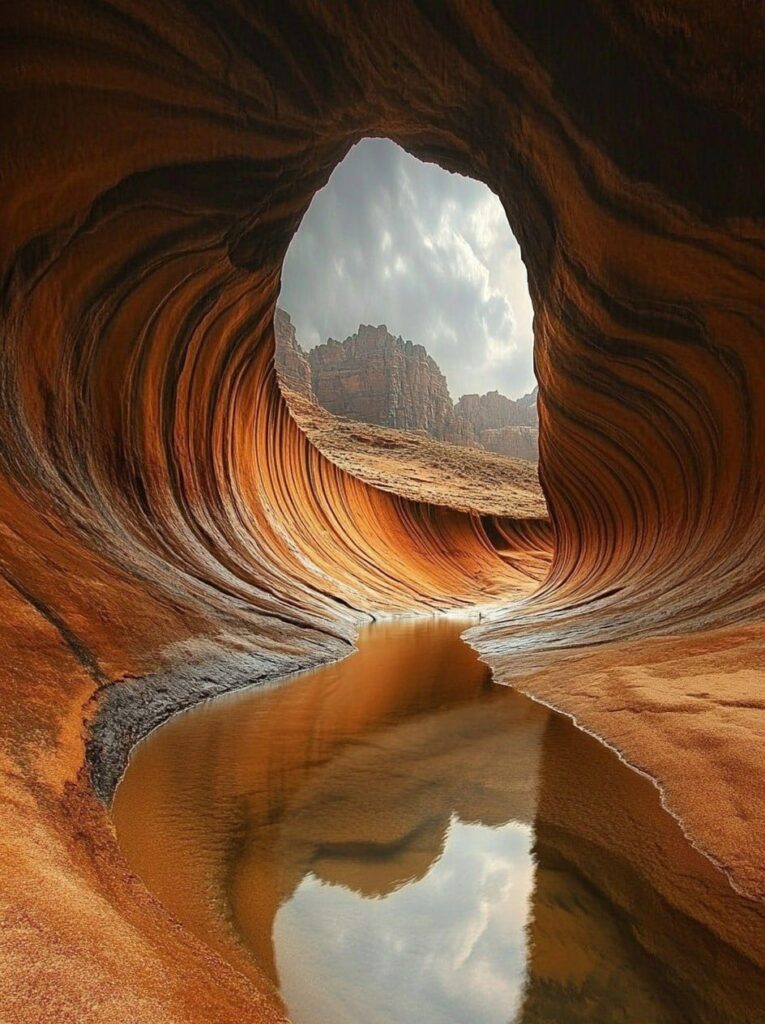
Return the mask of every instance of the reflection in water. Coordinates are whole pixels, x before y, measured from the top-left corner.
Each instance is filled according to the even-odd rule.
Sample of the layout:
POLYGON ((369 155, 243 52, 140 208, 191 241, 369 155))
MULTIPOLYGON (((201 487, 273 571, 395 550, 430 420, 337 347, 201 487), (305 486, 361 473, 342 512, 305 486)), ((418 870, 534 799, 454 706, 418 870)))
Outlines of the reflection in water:
POLYGON ((277 914, 274 936, 282 992, 294 1021, 380 1022, 422 1019, 431 1022, 504 1022, 513 1019, 523 992, 526 952, 525 927, 533 877, 529 828, 512 824, 495 829, 461 823, 455 817, 448 828, 442 855, 424 877, 393 891, 384 899, 361 899, 347 887, 327 886, 311 872, 277 914))
POLYGON ((691 849, 647 782, 590 737, 515 692, 492 684, 487 670, 458 636, 466 623, 442 619, 370 626, 360 638, 358 655, 278 686, 222 698, 172 720, 139 746, 114 801, 119 841, 132 867, 180 920, 245 973, 265 972, 279 988, 295 1024, 394 1024, 415 1019, 425 1023, 636 1024, 738 1024, 759 1020, 764 1000, 765 920, 759 905, 737 898, 710 864, 691 849))

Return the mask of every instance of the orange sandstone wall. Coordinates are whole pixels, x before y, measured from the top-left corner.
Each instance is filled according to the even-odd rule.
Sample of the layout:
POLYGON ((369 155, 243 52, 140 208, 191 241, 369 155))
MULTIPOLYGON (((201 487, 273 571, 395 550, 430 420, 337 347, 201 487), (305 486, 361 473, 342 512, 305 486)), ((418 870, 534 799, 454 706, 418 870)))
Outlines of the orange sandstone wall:
POLYGON ((743 58, 755 53, 761 21, 734 17, 725 33, 713 9, 699 3, 692 20, 639 4, 621 16, 607 4, 584 5, 576 56, 565 33, 577 4, 535 13, 520 4, 395 4, 396 26, 383 5, 289 5, 283 12, 233 3, 151 6, 133 1, 122 10, 37 3, 5 15, 12 59, 6 62, 6 229, 3 239, 3 459, 7 483, 20 500, 131 573, 208 607, 233 601, 270 613, 289 613, 298 624, 338 618, 332 597, 383 610, 474 597, 473 576, 487 546, 476 524, 461 523, 443 560, 427 513, 401 508, 352 510, 363 490, 321 468, 282 419, 270 374, 271 319, 281 259, 304 209, 349 145, 365 134, 390 134, 419 153, 484 178, 501 196, 524 247, 535 304, 542 424, 542 472, 556 535, 556 558, 544 595, 571 608, 586 596, 611 594, 616 632, 629 614, 632 631, 734 621, 762 609, 765 566, 762 503, 762 280, 761 93, 743 58), (723 47, 715 74, 697 66, 710 47, 723 47), (393 533, 402 518, 415 535, 405 554, 393 533), (660 44, 673 59, 659 62, 651 46, 660 44), (650 117, 626 123, 654 100, 650 117))
POLYGON ((271 373, 272 317, 284 252, 308 204, 352 143, 367 135, 389 135, 417 154, 483 179, 501 196, 524 251, 535 308, 541 422, 540 465, 555 532, 555 563, 539 601, 484 632, 482 643, 498 662, 518 636, 577 643, 755 620, 765 601, 763 348, 762 13, 752 7, 650 0, 549 3, 419 0, 377 3, 219 0, 210 4, 33 0, 2 8, 3 230, 0 234, 0 584, 1 616, 0 759, 4 968, 0 994, 11 1020, 260 1020, 280 1012, 265 983, 259 994, 182 935, 126 873, 81 771, 88 702, 109 681, 200 665, 238 657, 252 675, 272 675, 342 654, 362 609, 423 609, 515 593, 527 576, 518 551, 541 557, 534 526, 496 554, 484 523, 376 493, 323 462, 287 417, 271 373))

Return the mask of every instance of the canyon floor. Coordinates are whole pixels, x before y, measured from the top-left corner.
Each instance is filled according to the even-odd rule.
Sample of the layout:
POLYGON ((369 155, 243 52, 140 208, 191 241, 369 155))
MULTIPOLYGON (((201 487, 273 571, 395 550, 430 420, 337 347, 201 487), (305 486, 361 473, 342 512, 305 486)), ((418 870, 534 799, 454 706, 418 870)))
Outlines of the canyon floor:
POLYGON ((314 446, 333 463, 364 482, 411 500, 449 508, 462 512, 520 519, 545 519, 548 513, 535 464, 524 459, 512 459, 483 450, 433 440, 422 432, 388 428, 335 416, 282 384, 281 389, 294 418, 314 446))

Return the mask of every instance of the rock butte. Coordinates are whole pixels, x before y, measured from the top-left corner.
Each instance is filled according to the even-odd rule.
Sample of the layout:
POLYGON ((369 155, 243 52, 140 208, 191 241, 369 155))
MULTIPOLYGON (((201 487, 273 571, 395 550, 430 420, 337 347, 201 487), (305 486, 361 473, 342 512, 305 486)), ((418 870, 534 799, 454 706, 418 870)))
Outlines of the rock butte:
POLYGON ((332 339, 310 350, 308 356, 316 398, 319 404, 334 414, 372 423, 403 429, 424 429, 438 440, 457 441, 453 406, 445 376, 423 346, 390 334, 384 324, 377 327, 361 324, 357 333, 340 342, 332 339))
MULTIPOLYGON (((529 588, 529 577, 497 552, 479 518, 374 489, 322 457, 290 418, 272 374, 273 316, 283 255, 310 201, 355 140, 387 135, 419 156, 485 181, 501 197, 524 253, 534 307, 540 418, 540 474, 552 521, 551 570, 537 595, 472 635, 497 675, 572 713, 658 780, 689 833, 748 894, 765 897, 765 781, 762 679, 765 585, 765 390, 762 81, 765 9, 755 6, 637 0, 630 3, 342 2, 64 5, 4 5, 4 230, 2 234, 1 500, 2 660, 0 667, 0 889, 3 894, 1 1006, 10 1021, 269 1021, 282 1013, 269 984, 246 980, 185 933, 127 871, 85 766, 86 725, 101 705, 113 712, 91 741, 94 783, 107 796, 130 743, 174 708, 252 678, 273 676, 343 655, 365 610, 425 610, 478 600, 505 600, 529 588)), ((504 522, 502 549, 525 548, 525 528, 504 522)))
POLYGON ((277 307, 274 318, 275 338, 275 364, 278 380, 298 395, 315 402, 335 416, 381 426, 420 431, 438 441, 481 448, 513 458, 537 461, 538 438, 537 389, 515 401, 496 392, 463 395, 455 405, 452 401, 445 376, 423 346, 390 334, 385 326, 360 325, 357 333, 340 343, 332 339, 304 353, 288 313, 277 307))

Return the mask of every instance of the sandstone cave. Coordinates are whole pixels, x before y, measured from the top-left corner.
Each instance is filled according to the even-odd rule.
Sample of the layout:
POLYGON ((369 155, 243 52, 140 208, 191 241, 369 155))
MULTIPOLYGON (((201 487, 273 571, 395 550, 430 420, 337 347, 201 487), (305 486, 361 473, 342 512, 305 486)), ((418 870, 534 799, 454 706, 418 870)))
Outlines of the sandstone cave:
MULTIPOLYGON (((131 870, 117 842, 108 808, 132 748, 170 715, 217 695, 343 659, 369 615, 427 613, 491 602, 505 610, 468 632, 495 679, 570 717, 654 783, 690 844, 674 864, 657 845, 627 843, 618 796, 634 784, 616 776, 609 795, 604 747, 593 748, 586 778, 594 809, 582 840, 620 873, 620 893, 633 893, 631 858, 672 904, 683 927, 698 921, 739 983, 701 994, 694 1020, 745 1021, 765 988, 763 680, 765 596, 763 134, 765 15, 759 5, 595 0, 529 3, 487 0, 282 1, 39 2, 3 8, 4 152, 0 470, 2 884, 0 1016, 10 1021, 277 1021, 285 1008, 265 974, 243 972, 180 923, 131 870), (388 138, 415 156, 483 182, 500 198, 524 254, 532 302, 539 413, 539 476, 545 504, 516 517, 502 502, 447 501, 409 485, 384 490, 360 465, 326 457, 291 417, 273 370, 274 320, 284 255, 313 197, 356 142, 388 138), (692 889, 683 865, 696 854, 730 889, 692 889)), ((573 823, 575 739, 562 732, 538 835, 539 872, 553 885, 573 823)), ((525 1024, 545 1019, 549 989, 541 983, 527 996, 525 1024)), ((556 919, 553 899, 536 907, 540 929, 556 919)), ((663 950, 646 942, 638 954, 662 962, 663 950)), ((580 890, 590 900, 597 869, 580 890)))

